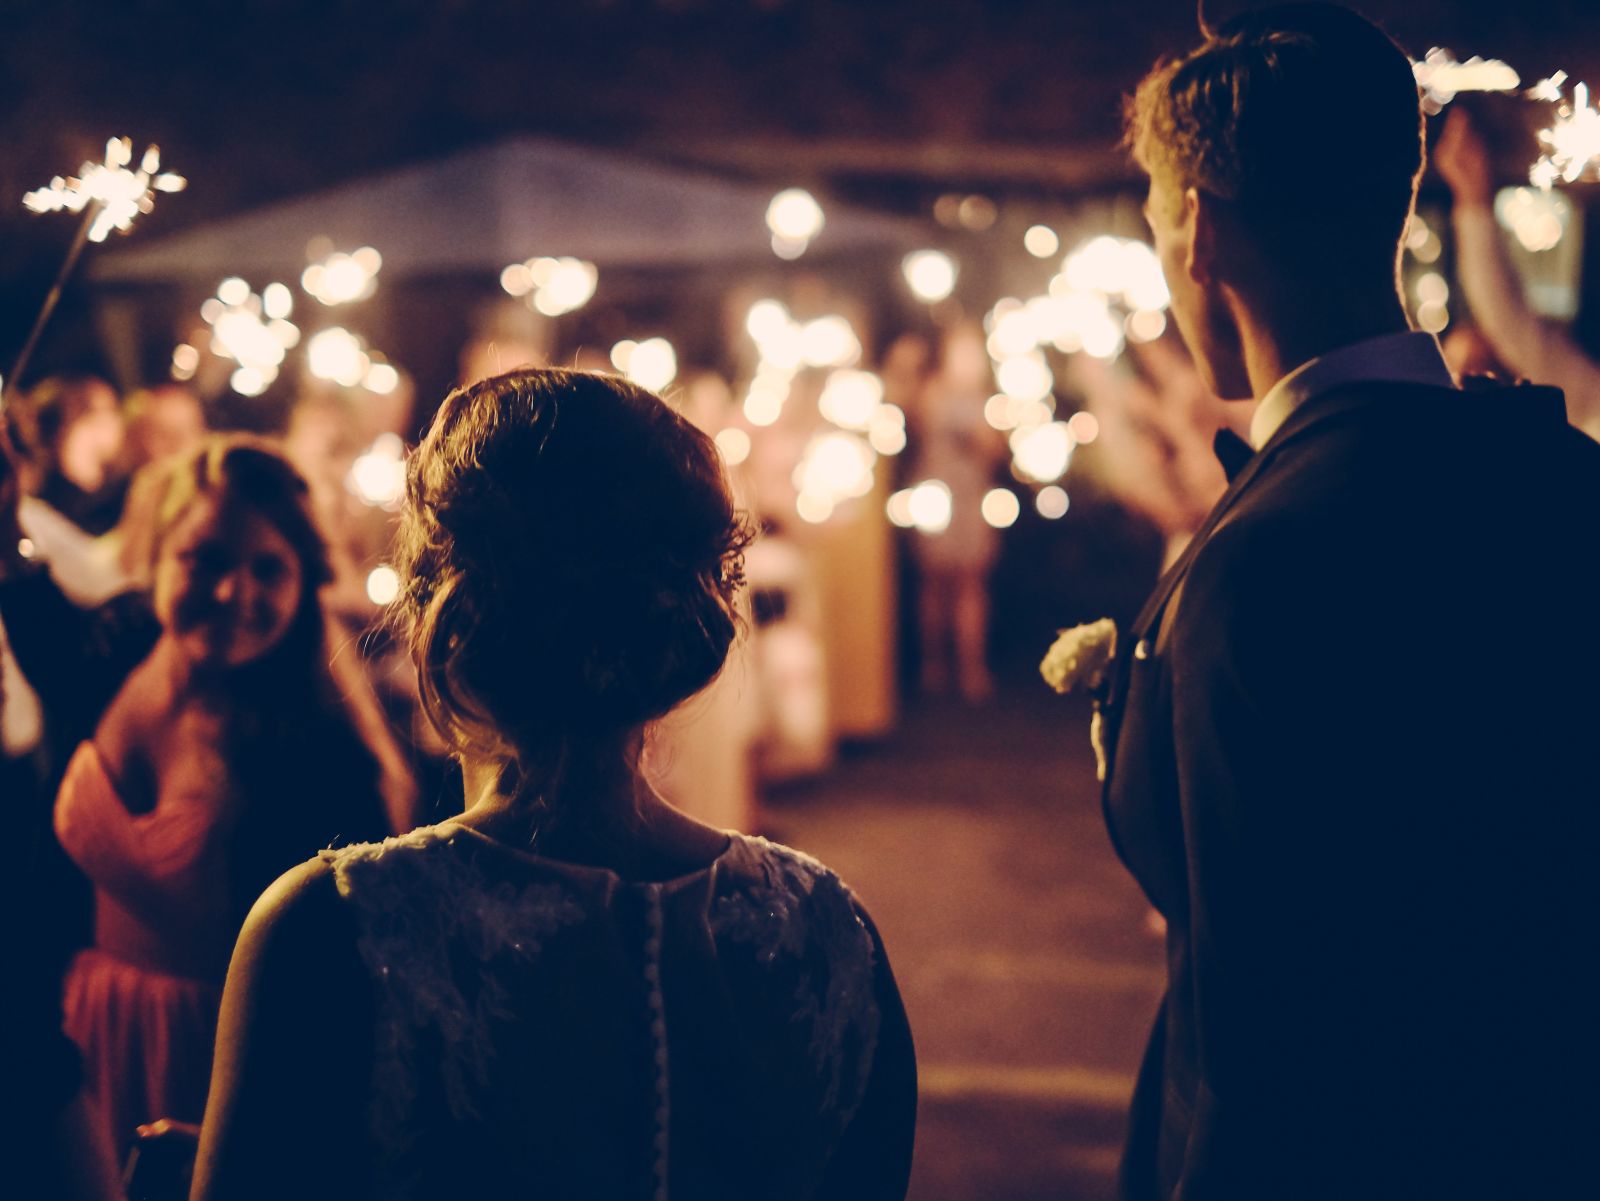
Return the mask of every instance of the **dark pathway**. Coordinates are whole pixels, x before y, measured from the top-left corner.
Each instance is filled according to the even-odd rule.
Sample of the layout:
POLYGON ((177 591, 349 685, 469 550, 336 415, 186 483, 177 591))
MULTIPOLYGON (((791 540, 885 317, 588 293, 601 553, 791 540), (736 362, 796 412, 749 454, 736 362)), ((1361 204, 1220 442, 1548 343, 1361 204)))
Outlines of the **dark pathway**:
POLYGON ((1102 826, 1084 705, 1054 698, 1041 686, 1024 685, 980 710, 945 701, 913 708, 891 741, 850 754, 826 780, 784 790, 770 799, 765 816, 774 836, 820 857, 849 881, 873 911, 888 945, 917 1040, 923 1094, 911 1201, 1085 1201, 1109 1198, 1132 1078, 1161 987, 1160 942, 1147 930, 1144 900, 1116 859, 1102 826))

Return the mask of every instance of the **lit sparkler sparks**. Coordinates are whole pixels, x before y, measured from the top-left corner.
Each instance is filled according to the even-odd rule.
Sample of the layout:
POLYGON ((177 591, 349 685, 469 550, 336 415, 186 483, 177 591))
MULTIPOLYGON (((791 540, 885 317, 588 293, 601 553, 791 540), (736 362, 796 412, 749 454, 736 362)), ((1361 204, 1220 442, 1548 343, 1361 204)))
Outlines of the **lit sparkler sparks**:
MULTIPOLYGON (((216 295, 201 305, 201 316, 211 327, 210 351, 238 363, 229 383, 241 396, 252 397, 262 394, 275 381, 289 349, 298 343, 301 331, 286 318, 292 307, 292 297, 283 283, 271 283, 257 296, 243 278, 233 276, 220 282, 216 295)), ((191 377, 199 357, 193 346, 182 358, 191 377)), ((181 367, 175 351, 174 366, 181 367)))
POLYGON ((1457 61, 1450 50, 1436 47, 1429 50, 1423 60, 1413 63, 1414 76, 1423 93, 1424 108, 1431 114, 1439 113, 1457 94, 1465 92, 1510 92, 1520 86, 1520 78, 1515 70, 1503 61, 1474 56, 1463 62, 1457 61))
POLYGON ((78 177, 55 177, 49 185, 30 191, 24 198, 24 206, 37 213, 65 210, 80 213, 93 204, 97 206, 87 236, 90 241, 103 242, 112 230, 126 232, 139 214, 152 211, 155 192, 180 192, 188 183, 182 175, 159 171, 160 149, 153 144, 145 151, 136 170, 132 170, 132 141, 126 137, 109 140, 103 163, 85 162, 78 177))
POLYGON ((1524 94, 1530 99, 1554 103, 1559 103, 1562 98, 1562 88, 1568 77, 1566 72, 1558 70, 1555 74, 1539 81, 1524 94))
POLYGON ((545 316, 556 317, 582 308, 593 296, 597 288, 598 270, 593 263, 568 256, 560 257, 538 257, 510 265, 503 270, 500 277, 502 288, 512 296, 527 297, 531 306, 545 316))
POLYGON ((1537 135, 1545 151, 1530 170, 1530 182, 1546 191, 1557 181, 1573 184, 1591 169, 1600 170, 1600 109, 1590 106, 1588 86, 1581 82, 1574 85, 1570 102, 1560 98, 1564 74, 1541 83, 1535 90, 1545 97, 1553 90, 1557 99, 1557 112, 1554 124, 1537 135))
MULTIPOLYGON (((11 387, 21 379, 33 352, 87 241, 102 242, 113 229, 127 233, 137 215, 153 210, 153 192, 178 192, 186 186, 186 178, 171 172, 159 172, 159 148, 153 144, 143 153, 137 170, 128 169, 133 160, 131 140, 125 137, 108 140, 103 163, 85 162, 76 178, 55 177, 50 184, 25 194, 23 203, 31 212, 44 213, 64 210, 84 213, 84 219, 6 379, 11 387)), ((9 393, 0 390, 0 420, 9 393)))
POLYGON ((333 252, 306 267, 301 278, 302 287, 322 304, 331 307, 365 299, 374 293, 378 273, 382 266, 382 257, 374 247, 364 246, 351 253, 333 252))

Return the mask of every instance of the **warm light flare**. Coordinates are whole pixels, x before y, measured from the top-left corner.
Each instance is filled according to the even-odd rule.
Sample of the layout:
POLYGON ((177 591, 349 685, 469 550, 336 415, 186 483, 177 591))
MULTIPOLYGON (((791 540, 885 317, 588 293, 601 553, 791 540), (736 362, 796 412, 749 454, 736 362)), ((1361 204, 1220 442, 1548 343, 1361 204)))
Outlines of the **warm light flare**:
POLYGON ((1055 520, 1064 516, 1069 509, 1069 498, 1064 489, 1056 485, 1050 485, 1040 490, 1035 499, 1036 510, 1041 516, 1049 520, 1055 520))
MULTIPOLYGON (((351 491, 365 504, 390 510, 397 509, 405 493, 405 449, 403 441, 396 434, 384 433, 379 436, 368 450, 354 461, 347 483, 351 491)), ((375 603, 388 603, 374 598, 375 603)))
POLYGON ((376 278, 382 266, 381 254, 367 245, 350 253, 334 252, 307 267, 302 274, 301 283, 306 292, 323 304, 330 307, 359 301, 372 295, 376 288, 376 278))
POLYGON ((1571 203, 1559 192, 1528 187, 1502 189, 1496 198, 1495 211, 1500 224, 1511 233, 1525 250, 1536 253, 1553 249, 1564 238, 1572 213, 1571 203))
POLYGON ((729 427, 722 430, 715 436, 714 441, 726 464, 730 466, 737 466, 747 460, 752 450, 752 440, 747 432, 737 427, 729 427))
POLYGON ((1002 529, 1012 526, 1020 515, 1020 503, 1011 489, 997 488, 987 492, 981 503, 981 513, 986 523, 995 528, 1002 529))
MULTIPOLYGON (((259 296, 253 293, 247 280, 231 276, 220 283, 216 295, 201 305, 201 317, 211 326, 210 352, 233 360, 237 365, 230 377, 230 387, 239 394, 250 398, 262 394, 276 380, 289 349, 299 343, 300 329, 282 317, 270 317, 266 300, 269 294, 277 302, 282 284, 270 284, 259 296)), ((179 380, 192 378, 200 362, 197 349, 189 347, 190 354, 174 353, 173 376, 179 380)))
POLYGON ((372 364, 361 339, 350 331, 340 327, 331 327, 314 334, 307 343, 307 366, 313 376, 346 387, 354 387, 360 384, 372 364))
POLYGON ((940 480, 927 480, 910 489, 906 504, 906 510, 914 527, 924 534, 934 535, 943 533, 949 526, 953 510, 953 497, 949 486, 940 480))
POLYGON ((625 375, 636 384, 651 391, 660 392, 676 378, 678 365, 675 349, 669 341, 661 337, 652 337, 637 343, 626 356, 626 362, 618 365, 625 375))
POLYGON ((1067 470, 1075 443, 1066 422, 1051 421, 1031 428, 1020 428, 1011 435, 1010 442, 1016 468, 1025 476, 1039 483, 1051 483, 1060 478, 1067 470))
POLYGON ((1060 241, 1059 236, 1049 227, 1042 225, 1034 225, 1024 233, 1024 247, 1032 255, 1039 258, 1048 258, 1059 251, 1060 241))
POLYGON ((390 604, 400 595, 400 579, 395 569, 387 565, 380 565, 370 572, 366 581, 366 591, 369 599, 374 605, 384 606, 390 604))
POLYGON ((866 430, 872 423, 874 415, 883 398, 883 385, 878 377, 868 372, 853 370, 836 370, 828 376, 819 398, 819 410, 824 419, 846 430, 866 430))
POLYGON ((945 299, 952 293, 958 276, 958 267, 954 259, 942 251, 929 249, 914 252, 904 257, 902 271, 909 287, 917 299, 925 303, 936 303, 945 299))
POLYGON ((790 188, 779 192, 772 199, 766 212, 766 223, 774 238, 793 243, 807 243, 819 234, 826 222, 822 207, 809 192, 800 188, 790 188))
POLYGON ((840 503, 867 495, 872 489, 876 454, 867 442, 857 435, 841 431, 829 431, 815 436, 808 442, 794 471, 793 483, 797 493, 797 503, 801 516, 810 521, 825 521, 840 503), (814 516, 807 516, 807 507, 814 516))

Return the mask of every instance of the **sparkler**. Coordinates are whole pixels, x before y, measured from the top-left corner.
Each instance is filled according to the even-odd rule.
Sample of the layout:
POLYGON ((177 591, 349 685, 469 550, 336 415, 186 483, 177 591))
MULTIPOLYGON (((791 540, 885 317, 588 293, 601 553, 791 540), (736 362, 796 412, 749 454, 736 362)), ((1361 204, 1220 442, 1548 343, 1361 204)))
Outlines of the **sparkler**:
POLYGON ((132 160, 132 143, 126 137, 109 140, 103 163, 85 163, 78 178, 55 177, 49 185, 28 193, 23 200, 26 208, 40 213, 64 210, 76 212, 88 210, 89 221, 86 236, 89 241, 103 242, 113 229, 126 233, 136 216, 153 210, 153 192, 178 192, 186 186, 186 178, 170 172, 159 172, 160 150, 154 144, 145 151, 137 170, 128 170, 132 160))
POLYGON ((532 307, 545 316, 556 317, 583 307, 595 294, 599 271, 593 263, 568 256, 558 258, 538 257, 510 265, 503 270, 500 277, 502 288, 512 296, 527 297, 532 307))
MULTIPOLYGON (((216 295, 201 305, 201 316, 212 328, 210 350, 217 355, 233 359, 239 365, 230 378, 233 390, 248 398, 260 395, 275 381, 288 351, 300 341, 300 330, 286 318, 292 310, 292 296, 282 283, 269 284, 259 296, 252 292, 248 283, 238 276, 222 280, 216 295)), ((197 351, 193 362, 198 363, 197 351)))
POLYGON ((1429 50, 1422 60, 1413 63, 1414 77, 1423 94, 1424 109, 1431 114, 1437 114, 1458 94, 1465 92, 1507 92, 1515 90, 1521 83, 1516 71, 1503 61, 1474 56, 1460 63, 1448 49, 1435 47, 1429 50))
MULTIPOLYGON (((30 191, 24 198, 24 206, 37 214, 59 211, 83 212, 84 218, 19 354, 6 378, 8 387, 16 386, 60 297, 63 288, 87 242, 102 242, 114 230, 127 233, 137 215, 153 210, 154 192, 180 192, 188 183, 182 175, 160 171, 160 149, 152 144, 143 154, 136 169, 129 169, 133 161, 132 141, 125 137, 108 140, 103 163, 85 162, 76 178, 55 177, 49 185, 30 191)), ((4 411, 7 392, 0 392, 0 416, 4 411)))
POLYGON ((1534 100, 1557 103, 1563 98, 1561 89, 1568 77, 1565 71, 1557 71, 1554 75, 1541 80, 1526 92, 1527 97, 1534 100))
POLYGON ((301 280, 303 288, 321 303, 330 307, 365 299, 374 292, 378 273, 382 266, 382 257, 375 248, 364 246, 349 254, 334 252, 304 269, 301 280))
POLYGON ((1546 191, 1558 180, 1567 183, 1575 182, 1592 169, 1600 169, 1600 110, 1590 106, 1588 86, 1581 82, 1574 85, 1571 102, 1561 99, 1561 86, 1565 79, 1564 74, 1542 82, 1533 91, 1541 98, 1550 98, 1553 93, 1558 108, 1554 125, 1539 132, 1539 139, 1545 150, 1530 171, 1531 183, 1546 191))

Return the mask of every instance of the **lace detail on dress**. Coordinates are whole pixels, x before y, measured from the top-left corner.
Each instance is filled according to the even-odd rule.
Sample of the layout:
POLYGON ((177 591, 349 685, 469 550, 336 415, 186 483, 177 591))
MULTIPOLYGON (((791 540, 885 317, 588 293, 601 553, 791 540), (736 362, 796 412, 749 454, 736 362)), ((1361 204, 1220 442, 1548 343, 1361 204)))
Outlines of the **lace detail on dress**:
POLYGON ((361 924, 357 948, 378 986, 378 1027, 375 1052, 373 1132, 380 1145, 398 1153, 408 1144, 407 1123, 418 1092, 416 1049, 419 1034, 431 1028, 440 1040, 442 1079, 449 1108, 457 1118, 478 1118, 473 1095, 486 1084, 494 1055, 493 1022, 513 1015, 506 985, 492 965, 498 959, 534 960, 551 933, 582 921, 586 912, 561 884, 491 885, 447 832, 424 828, 398 838, 320 853, 333 865, 338 893, 356 906, 361 924))
POLYGON ((880 1019, 874 991, 875 947, 849 888, 832 872, 810 856, 754 836, 746 840, 760 850, 765 880, 744 882, 714 901, 709 921, 713 935, 751 946, 760 965, 770 969, 786 963, 799 973, 794 994, 794 1021, 810 1026, 810 1058, 824 1085, 823 1110, 837 1113, 840 1127, 846 1126, 863 1098, 875 1051, 880 1019))

